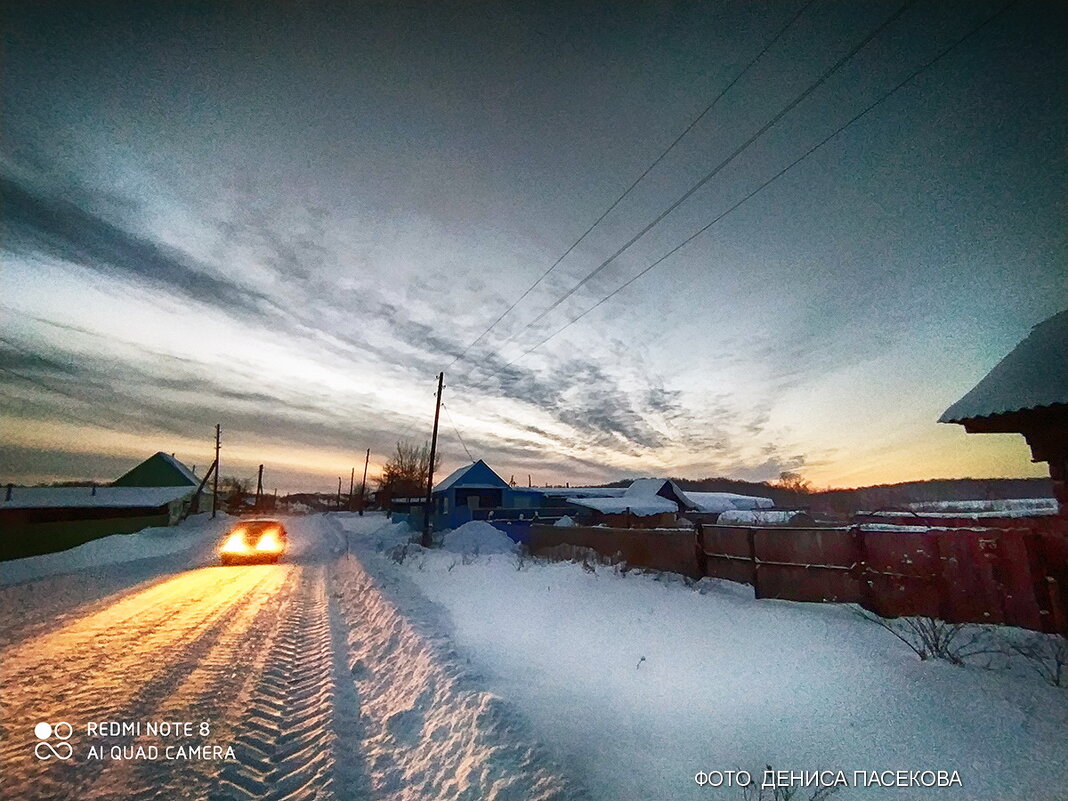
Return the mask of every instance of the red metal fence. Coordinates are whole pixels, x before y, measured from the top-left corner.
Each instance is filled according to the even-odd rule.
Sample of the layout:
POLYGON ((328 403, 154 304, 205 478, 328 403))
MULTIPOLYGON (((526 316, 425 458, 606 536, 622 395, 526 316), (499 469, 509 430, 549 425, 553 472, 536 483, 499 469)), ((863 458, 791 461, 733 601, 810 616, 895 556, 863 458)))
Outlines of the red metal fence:
POLYGON ((800 601, 857 603, 883 617, 928 616, 956 623, 994 623, 1068 635, 1068 535, 1064 532, 1027 529, 951 528, 887 531, 861 525, 837 528, 761 528, 702 524, 697 531, 531 526, 531 552, 555 558, 569 558, 576 548, 593 550, 608 559, 624 561, 633 566, 676 572, 695 577, 717 577, 753 585, 756 597, 800 601))
POLYGON ((956 623, 993 623, 1068 634, 1068 539, 1064 535, 1021 529, 961 528, 934 528, 917 531, 879 531, 860 526, 844 528, 747 528, 703 524, 698 535, 698 548, 703 574, 753 584, 757 598, 775 598, 800 601, 855 602, 884 617, 912 615, 929 616, 956 623))

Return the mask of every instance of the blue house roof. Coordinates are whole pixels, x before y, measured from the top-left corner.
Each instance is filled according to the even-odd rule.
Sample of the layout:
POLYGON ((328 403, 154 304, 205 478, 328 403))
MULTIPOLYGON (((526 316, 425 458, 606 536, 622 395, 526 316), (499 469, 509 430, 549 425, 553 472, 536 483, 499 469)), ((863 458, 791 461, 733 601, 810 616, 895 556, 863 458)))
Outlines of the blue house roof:
POLYGON ((485 488, 508 488, 509 485, 480 459, 473 463, 459 468, 434 487, 433 493, 445 492, 456 487, 485 488))

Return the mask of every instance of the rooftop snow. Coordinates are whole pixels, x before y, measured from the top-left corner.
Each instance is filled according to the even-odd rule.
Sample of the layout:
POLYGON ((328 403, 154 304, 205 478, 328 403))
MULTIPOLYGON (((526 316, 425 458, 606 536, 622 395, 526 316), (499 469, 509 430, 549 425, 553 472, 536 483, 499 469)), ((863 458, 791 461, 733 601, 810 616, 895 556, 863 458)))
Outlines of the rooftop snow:
POLYGON ((691 501, 698 511, 705 512, 723 512, 734 509, 741 510, 761 509, 773 507, 774 503, 772 499, 755 496, 749 496, 725 492, 694 492, 686 491, 685 496, 691 501))
POLYGON ((1068 404, 1068 308, 1033 327, 1031 333, 993 368, 975 387, 944 412, 938 422, 959 423, 972 418, 985 417, 1058 404, 1068 404))
POLYGON ((731 509, 723 512, 717 520, 717 524, 785 525, 789 523, 800 513, 796 511, 780 510, 751 510, 731 509))
POLYGON ((674 513, 678 511, 678 505, 674 502, 656 495, 650 496, 636 496, 609 498, 588 498, 572 497, 567 499, 568 503, 596 510, 605 514, 621 514, 627 512, 642 517, 666 513, 674 513))
POLYGON ((195 492, 195 486, 175 487, 97 487, 94 495, 91 487, 47 487, 35 488, 13 487, 11 500, 5 500, 6 493, 0 495, 0 509, 73 508, 134 508, 141 507, 152 508, 159 507, 178 499, 190 496, 195 492))
POLYGON ((568 497, 622 497, 625 492, 625 488, 595 488, 573 487, 532 487, 524 489, 532 490, 550 496, 563 498, 568 497))

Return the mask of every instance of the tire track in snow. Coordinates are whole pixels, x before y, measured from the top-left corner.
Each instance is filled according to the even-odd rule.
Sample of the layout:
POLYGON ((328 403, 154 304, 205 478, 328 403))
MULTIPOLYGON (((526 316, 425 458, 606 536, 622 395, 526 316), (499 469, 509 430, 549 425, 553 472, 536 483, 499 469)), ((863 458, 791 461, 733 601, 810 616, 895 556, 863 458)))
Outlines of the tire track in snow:
POLYGON ((338 733, 354 730, 358 710, 354 693, 339 680, 337 657, 334 647, 338 634, 326 592, 323 568, 306 570, 301 588, 281 626, 264 670, 252 693, 234 745, 237 762, 226 764, 210 797, 213 801, 255 799, 274 801, 296 801, 300 799, 346 799, 366 796, 366 784, 358 767, 358 755, 343 752, 347 740, 338 733))

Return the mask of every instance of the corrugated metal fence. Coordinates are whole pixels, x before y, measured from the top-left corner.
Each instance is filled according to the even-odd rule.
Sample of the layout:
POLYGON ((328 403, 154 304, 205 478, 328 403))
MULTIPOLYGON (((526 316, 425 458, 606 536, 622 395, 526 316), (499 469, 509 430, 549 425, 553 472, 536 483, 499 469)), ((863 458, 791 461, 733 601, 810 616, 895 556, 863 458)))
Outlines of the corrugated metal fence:
POLYGON ((606 557, 622 559, 635 567, 649 567, 695 576, 710 576, 751 584, 758 598, 857 603, 884 617, 922 615, 957 623, 996 623, 1068 635, 1068 535, 1027 529, 959 528, 931 528, 918 531, 878 531, 859 526, 836 528, 759 528, 702 524, 697 533, 674 530, 637 531, 624 529, 531 527, 531 548, 534 553, 561 554, 560 545, 590 548, 606 557))

